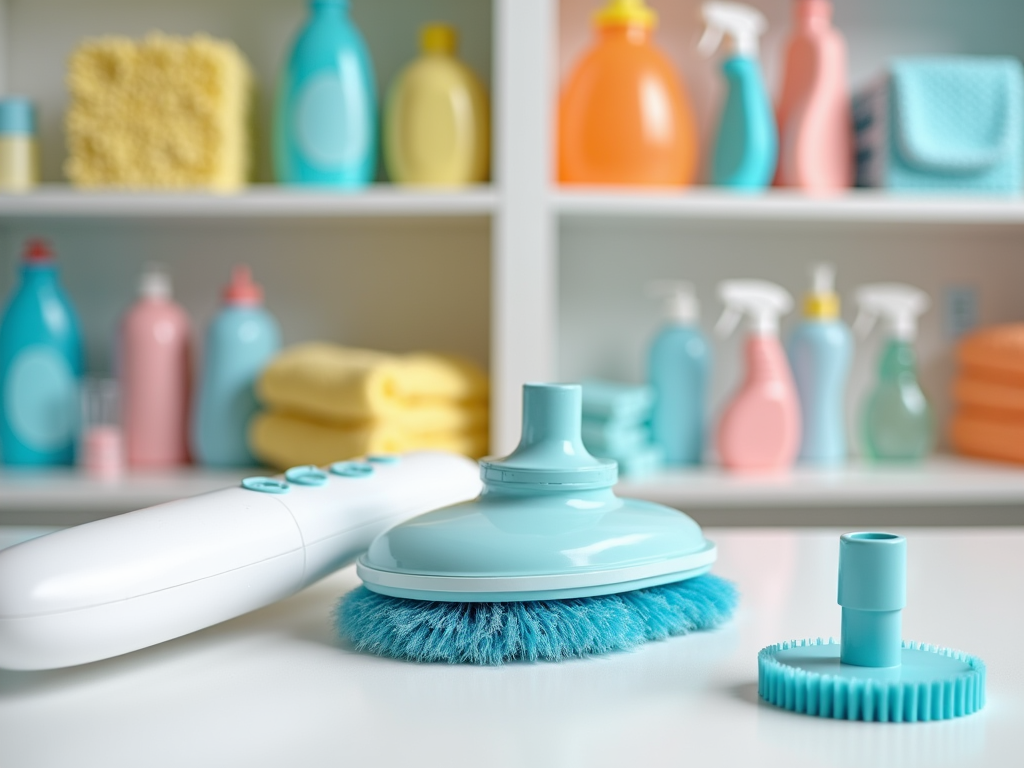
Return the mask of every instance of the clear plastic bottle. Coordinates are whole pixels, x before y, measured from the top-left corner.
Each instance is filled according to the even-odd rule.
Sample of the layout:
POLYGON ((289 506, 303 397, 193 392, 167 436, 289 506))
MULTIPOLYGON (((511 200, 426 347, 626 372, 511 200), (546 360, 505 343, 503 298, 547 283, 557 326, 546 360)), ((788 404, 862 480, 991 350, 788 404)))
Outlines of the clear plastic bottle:
POLYGON ((917 334, 917 318, 930 306, 927 294, 912 286, 895 283, 864 285, 855 294, 861 310, 855 328, 865 336, 877 316, 883 318, 887 337, 881 354, 877 382, 866 398, 861 415, 862 447, 864 453, 869 459, 891 461, 917 461, 928 455, 934 446, 935 428, 932 409, 918 381, 917 362, 913 344, 917 334))

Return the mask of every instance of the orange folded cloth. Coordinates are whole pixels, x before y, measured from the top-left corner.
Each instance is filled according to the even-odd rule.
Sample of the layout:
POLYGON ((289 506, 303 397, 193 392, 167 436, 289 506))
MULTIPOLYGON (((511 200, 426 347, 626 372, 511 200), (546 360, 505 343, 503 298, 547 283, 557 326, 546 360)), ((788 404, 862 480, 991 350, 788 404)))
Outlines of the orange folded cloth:
POLYGON ((1016 385, 1003 381, 980 378, 973 370, 970 374, 962 374, 953 383, 953 399, 961 406, 968 409, 982 409, 1001 412, 1007 417, 1024 419, 1024 383, 1016 385))
POLYGON ((950 423, 949 436, 954 447, 959 453, 984 458, 1024 464, 1024 417, 1006 418, 1000 411, 991 411, 962 409, 956 413, 950 423))
POLYGON ((957 358, 960 364, 961 375, 973 378, 982 378, 1024 388, 1024 324, 1008 324, 986 328, 971 334, 960 341, 957 347, 957 358))

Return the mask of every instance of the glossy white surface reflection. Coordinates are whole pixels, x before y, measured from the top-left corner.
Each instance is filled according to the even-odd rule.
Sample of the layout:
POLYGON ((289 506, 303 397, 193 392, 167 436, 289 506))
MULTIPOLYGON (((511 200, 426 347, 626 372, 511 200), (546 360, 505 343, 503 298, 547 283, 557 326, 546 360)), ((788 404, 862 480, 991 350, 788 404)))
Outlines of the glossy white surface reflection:
POLYGON ((513 665, 499 669, 408 664, 359 655, 335 645, 328 616, 338 596, 356 584, 351 568, 281 603, 200 633, 117 659, 56 672, 0 672, 0 764, 5 768, 32 766, 287 766, 548 766, 592 768, 603 766, 873 766, 1019 766, 1024 714, 1024 663, 1021 659, 1024 530, 901 530, 908 540, 908 603, 904 615, 905 637, 961 648, 982 656, 989 666, 989 705, 977 716, 940 723, 901 725, 824 721, 783 712, 757 702, 755 656, 760 647, 787 638, 839 635, 836 591, 839 531, 706 530, 721 552, 715 571, 738 581, 745 597, 737 621, 721 631, 652 644, 637 652, 562 664, 513 665))

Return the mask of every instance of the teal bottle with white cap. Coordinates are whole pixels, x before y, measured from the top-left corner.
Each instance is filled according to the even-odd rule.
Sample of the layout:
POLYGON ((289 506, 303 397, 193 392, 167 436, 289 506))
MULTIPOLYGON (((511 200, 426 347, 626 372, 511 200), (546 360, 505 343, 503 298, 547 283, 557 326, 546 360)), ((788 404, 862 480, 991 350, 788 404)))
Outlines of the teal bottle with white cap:
POLYGON ((935 435, 934 418, 931 407, 919 383, 914 343, 917 336, 918 319, 931 304, 928 295, 916 287, 898 283, 881 283, 861 286, 855 293, 860 312, 853 328, 862 336, 868 335, 877 318, 881 318, 886 336, 879 364, 878 380, 864 403, 861 418, 862 445, 865 455, 876 460, 911 461, 923 459, 932 450, 935 435))
POLYGON ((711 363, 711 351, 706 337, 699 325, 699 307, 692 282, 661 280, 651 284, 651 292, 665 297, 665 323, 657 334, 650 348, 648 363, 648 379, 654 395, 651 423, 653 442, 664 450, 665 464, 670 466, 697 465, 702 461, 706 430, 706 408, 708 381, 711 363))
POLYGON ((769 186, 776 170, 778 151, 778 134, 774 111, 767 90, 759 61, 759 39, 767 29, 767 20, 761 12, 751 6, 732 2, 706 2, 701 7, 706 29, 698 45, 699 52, 710 57, 723 45, 728 54, 721 67, 726 83, 726 95, 717 130, 712 166, 712 183, 744 190, 759 190, 769 186))
POLYGON ((17 97, 0 98, 0 192, 21 192, 26 191, 37 185, 39 177, 37 140, 35 134, 35 117, 33 105, 28 99, 17 97))

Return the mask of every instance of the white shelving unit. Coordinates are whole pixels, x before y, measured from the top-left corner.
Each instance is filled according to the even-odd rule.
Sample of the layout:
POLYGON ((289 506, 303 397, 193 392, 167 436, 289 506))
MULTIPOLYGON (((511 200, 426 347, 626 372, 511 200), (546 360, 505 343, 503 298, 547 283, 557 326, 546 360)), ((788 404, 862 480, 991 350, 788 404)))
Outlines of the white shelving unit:
MULTIPOLYGON (((868 280, 906 280, 931 292, 936 308, 926 316, 919 345, 924 383, 944 417, 952 362, 946 295, 950 289, 974 292, 979 324, 1022 319, 1019 285, 1024 285, 1024 200, 900 196, 858 191, 824 199, 777 191, 746 197, 700 187, 676 192, 558 188, 553 183, 553 134, 558 83, 590 38, 589 15, 599 0, 352 0, 353 16, 366 34, 382 87, 415 52, 416 28, 427 19, 448 19, 460 26, 466 59, 490 84, 494 127, 493 184, 454 192, 403 190, 382 183, 356 194, 286 189, 269 185, 268 129, 273 84, 290 37, 304 16, 304 0, 211 0, 201 3, 172 3, 167 0, 0 0, 0 87, 32 95, 41 108, 44 187, 26 196, 0 196, 0 295, 7 292, 21 240, 39 233, 55 241, 67 284, 85 321, 91 369, 110 370, 110 335, 144 261, 160 260, 169 266, 180 299, 201 329, 215 309, 217 291, 232 262, 246 260, 266 287, 269 305, 282 322, 286 343, 315 337, 398 351, 431 348, 461 353, 489 366, 493 382, 492 449, 503 453, 518 438, 520 385, 526 380, 575 380, 587 375, 636 381, 643 377, 643 354, 660 314, 644 293, 645 282, 662 276, 695 280, 709 322, 718 308, 712 287, 724 277, 763 277, 802 291, 807 262, 827 257, 838 264, 841 291, 868 280), (262 182, 237 195, 79 192, 61 184, 64 61, 80 38, 109 32, 138 36, 158 28, 170 33, 205 31, 235 40, 252 62, 257 82, 256 176, 262 182)), ((739 481, 712 470, 654 477, 626 484, 625 493, 708 510, 770 509, 777 520, 787 506, 884 508, 979 504, 1005 511, 1024 504, 1017 471, 942 459, 920 474, 851 468, 837 479, 798 472, 781 481, 739 481)), ((1010 0, 980 0, 968 7, 956 0, 866 0, 837 7, 837 22, 849 38, 853 81, 860 84, 896 53, 1023 53, 1024 6, 1010 0)), ((121 488, 84 487, 73 475, 44 485, 14 485, 0 475, 0 515, 35 504, 57 516, 186 494, 225 478, 200 472, 160 479, 140 476, 121 488)), ((684 75, 706 136, 717 101, 717 70, 692 54, 699 0, 651 0, 662 18, 657 41, 684 75)), ((780 41, 788 25, 790 0, 756 0, 772 24, 763 48, 768 82, 775 82, 780 41)), ((734 344, 716 349, 715 404, 736 380, 734 344)), ((866 361, 850 396, 863 390, 866 361)))
POLYGON ((497 194, 491 186, 483 186, 450 192, 417 190, 382 184, 354 193, 325 190, 307 190, 268 184, 255 185, 232 194, 147 192, 80 191, 66 185, 49 184, 23 195, 0 195, 0 220, 29 219, 35 221, 88 218, 113 219, 160 218, 240 219, 253 218, 308 218, 421 217, 430 218, 491 216, 497 207, 497 194))

